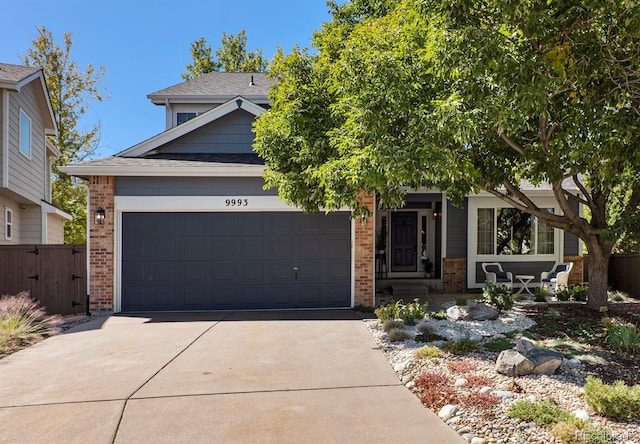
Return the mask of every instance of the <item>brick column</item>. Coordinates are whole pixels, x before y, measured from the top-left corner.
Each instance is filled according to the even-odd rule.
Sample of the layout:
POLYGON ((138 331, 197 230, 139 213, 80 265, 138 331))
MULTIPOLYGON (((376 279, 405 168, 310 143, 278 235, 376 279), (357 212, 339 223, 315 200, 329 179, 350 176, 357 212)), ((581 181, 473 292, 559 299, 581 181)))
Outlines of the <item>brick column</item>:
POLYGON ((584 258, 581 256, 564 256, 563 262, 567 263, 569 262, 573 262, 573 266, 571 271, 569 275, 569 285, 581 285, 584 281, 584 258))
POLYGON ((465 293, 467 287, 466 283, 467 277, 466 262, 466 258, 443 258, 443 293, 465 293))
POLYGON ((90 176, 89 180, 90 194, 90 270, 90 309, 96 311, 113 311, 114 291, 114 221, 115 215, 114 210, 115 178, 107 176, 90 176), (102 207, 105 211, 105 221, 103 225, 96 225, 94 219, 95 213, 98 207, 102 207))
POLYGON ((375 284, 374 267, 374 245, 375 231, 374 227, 375 223, 375 199, 374 194, 363 194, 361 197, 363 203, 371 209, 373 214, 364 224, 359 220, 355 220, 355 243, 354 247, 355 257, 354 272, 355 288, 355 305, 360 305, 371 307, 374 305, 374 288, 375 284))

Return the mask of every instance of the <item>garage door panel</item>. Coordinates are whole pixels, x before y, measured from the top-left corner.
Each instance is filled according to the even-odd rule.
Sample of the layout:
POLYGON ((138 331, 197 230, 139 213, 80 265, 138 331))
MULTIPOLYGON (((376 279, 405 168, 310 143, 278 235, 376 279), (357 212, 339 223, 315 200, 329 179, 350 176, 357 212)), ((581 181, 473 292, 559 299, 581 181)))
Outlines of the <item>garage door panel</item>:
POLYGON ((348 307, 351 301, 351 247, 350 222, 347 214, 313 215, 292 212, 272 213, 124 213, 122 243, 122 310, 158 310, 298 308, 348 307), (298 267, 297 277, 293 267, 298 267))

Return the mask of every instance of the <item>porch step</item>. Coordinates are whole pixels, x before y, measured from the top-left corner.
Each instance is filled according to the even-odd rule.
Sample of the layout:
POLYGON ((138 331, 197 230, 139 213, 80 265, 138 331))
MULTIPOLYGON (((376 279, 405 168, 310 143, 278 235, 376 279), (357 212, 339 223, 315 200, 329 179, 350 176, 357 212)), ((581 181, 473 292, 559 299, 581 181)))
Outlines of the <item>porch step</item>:
POLYGON ((406 303, 413 301, 416 297, 422 300, 429 295, 429 287, 423 283, 399 283, 392 285, 392 293, 395 300, 402 299, 406 303))

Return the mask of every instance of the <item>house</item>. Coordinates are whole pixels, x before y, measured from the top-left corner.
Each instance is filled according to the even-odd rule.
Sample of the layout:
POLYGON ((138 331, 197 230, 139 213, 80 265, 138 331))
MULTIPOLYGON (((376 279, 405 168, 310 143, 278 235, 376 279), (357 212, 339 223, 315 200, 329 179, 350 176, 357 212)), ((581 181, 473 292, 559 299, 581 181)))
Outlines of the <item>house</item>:
MULTIPOLYGON (((97 216, 91 227, 91 284, 92 310, 126 311, 273 309, 369 306, 375 305, 376 273, 386 262, 388 278, 424 278, 428 262, 434 265, 427 275, 445 291, 460 291, 480 286, 485 278, 478 273, 480 262, 505 258, 501 238, 506 217, 517 217, 490 196, 470 196, 461 210, 450 204, 443 193, 431 190, 409 194, 405 208, 380 210, 364 224, 351 220, 349 211, 321 214, 306 214, 280 200, 275 189, 263 190, 263 162, 252 150, 252 122, 269 108, 267 95, 270 85, 266 74, 213 72, 150 94, 148 98, 156 105, 165 107, 166 130, 112 157, 66 166, 61 171, 89 180, 91 209, 97 216), (376 252, 375 239, 384 239, 384 251, 376 252)), ((516 221, 521 225, 520 254, 512 251, 505 263, 518 272, 538 272, 569 256, 579 256, 578 240, 557 230, 549 230, 529 217, 516 221)), ((551 211, 558 211, 548 190, 532 190, 551 211)), ((367 204, 374 207, 374 196, 365 196, 367 204)))
POLYGON ((42 70, 31 67, 0 63, 0 221, 2 228, 0 235, 0 245, 19 244, 64 244, 63 222, 72 218, 69 214, 51 205, 51 163, 60 156, 60 151, 46 136, 57 135, 57 128, 42 70))

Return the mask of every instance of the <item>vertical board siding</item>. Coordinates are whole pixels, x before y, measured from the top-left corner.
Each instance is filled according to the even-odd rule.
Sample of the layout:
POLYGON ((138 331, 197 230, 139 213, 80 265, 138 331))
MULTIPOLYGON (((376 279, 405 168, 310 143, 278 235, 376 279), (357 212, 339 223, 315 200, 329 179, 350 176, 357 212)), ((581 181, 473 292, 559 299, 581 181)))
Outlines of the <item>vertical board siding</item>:
POLYGON ((85 312, 86 286, 86 246, 58 245, 14 245, 12 246, 0 246, 0 294, 15 294, 25 291, 30 292, 30 296, 46 308, 47 313, 65 315, 85 312))
POLYGON ((465 258, 467 254, 467 237, 468 215, 467 205, 468 199, 464 198, 463 208, 456 207, 447 200, 447 245, 446 258, 465 258))
POLYGON ((20 93, 10 93, 9 122, 9 189, 25 197, 34 202, 38 202, 42 199, 46 199, 44 182, 45 174, 45 159, 46 153, 44 127, 38 106, 33 82, 21 89, 20 93), (31 120, 31 158, 24 157, 19 148, 20 113, 21 108, 31 120))

